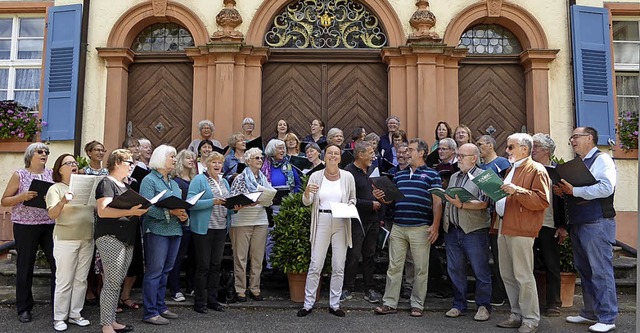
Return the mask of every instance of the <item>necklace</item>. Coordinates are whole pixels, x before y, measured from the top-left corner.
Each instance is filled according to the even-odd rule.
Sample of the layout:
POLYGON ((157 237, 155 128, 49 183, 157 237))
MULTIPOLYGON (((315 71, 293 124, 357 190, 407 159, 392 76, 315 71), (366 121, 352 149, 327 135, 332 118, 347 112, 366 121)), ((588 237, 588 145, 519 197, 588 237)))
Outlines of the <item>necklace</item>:
POLYGON ((339 169, 336 173, 332 174, 329 173, 328 170, 325 170, 325 176, 331 177, 335 177, 335 176, 339 175, 340 171, 339 169))

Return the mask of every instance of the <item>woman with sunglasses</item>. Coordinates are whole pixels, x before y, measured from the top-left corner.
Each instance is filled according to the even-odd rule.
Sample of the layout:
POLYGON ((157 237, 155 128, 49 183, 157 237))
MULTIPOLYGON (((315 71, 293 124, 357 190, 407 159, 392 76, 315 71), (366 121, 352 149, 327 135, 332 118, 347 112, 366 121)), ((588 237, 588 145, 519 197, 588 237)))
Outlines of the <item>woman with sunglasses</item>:
POLYGON ((83 318, 81 314, 84 304, 87 287, 87 277, 92 261, 94 245, 93 239, 94 207, 87 205, 67 205, 73 196, 69 188, 71 174, 78 174, 78 164, 72 154, 62 154, 54 163, 52 178, 56 183, 49 188, 46 197, 47 208, 49 217, 56 220, 53 232, 54 240, 54 248, 53 252, 57 267, 53 310, 54 330, 63 331, 67 329, 67 319, 70 324, 74 324, 82 327, 90 325, 89 320, 83 318))
MULTIPOLYGON (((233 214, 230 227, 230 237, 233 249, 236 301, 247 302, 246 292, 247 288, 246 277, 246 269, 247 261, 251 261, 249 284, 249 296, 254 300, 259 301, 263 299, 260 289, 260 278, 265 251, 268 226, 268 220, 265 206, 257 204, 238 208, 237 213, 233 214)), ((245 152, 244 160, 247 167, 234 179, 230 191, 230 196, 235 196, 239 194, 245 194, 256 192, 259 186, 272 189, 271 185, 261 170, 263 163, 262 151, 257 148, 251 148, 245 152)))
POLYGON ((142 209, 140 204, 128 209, 118 209, 108 206, 114 199, 126 192, 129 188, 127 181, 128 176, 134 168, 135 163, 131 151, 123 149, 116 149, 109 155, 106 166, 110 174, 99 182, 95 192, 97 217, 96 219, 94 237, 96 245, 101 256, 101 260, 104 272, 104 283, 100 298, 100 321, 103 333, 123 333, 133 330, 132 326, 121 324, 116 321, 116 309, 119 301, 120 287, 124 280, 133 256, 140 216, 146 213, 148 209, 142 209))
POLYGON ((41 247, 51 267, 51 296, 53 301, 55 278, 55 264, 53 254, 53 237, 54 221, 49 217, 46 209, 33 207, 24 205, 24 202, 38 197, 38 192, 28 190, 34 179, 52 183, 53 181, 51 169, 46 168, 49 154, 49 147, 40 141, 27 146, 24 156, 25 167, 18 170, 12 175, 2 196, 1 205, 5 207, 12 207, 11 216, 16 249, 21 254, 17 257, 16 288, 16 304, 19 321, 23 323, 30 322, 32 318, 31 312, 34 305, 32 290, 32 279, 37 249, 41 247))

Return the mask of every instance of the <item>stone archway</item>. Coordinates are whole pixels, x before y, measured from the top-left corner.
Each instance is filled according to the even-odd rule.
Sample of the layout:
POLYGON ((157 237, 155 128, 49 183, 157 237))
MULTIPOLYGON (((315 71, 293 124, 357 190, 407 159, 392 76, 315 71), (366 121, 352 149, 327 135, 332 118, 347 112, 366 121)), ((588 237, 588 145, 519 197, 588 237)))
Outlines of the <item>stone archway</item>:
MULTIPOLYGON (((195 45, 205 45, 209 39, 206 27, 196 14, 183 5, 176 2, 166 1, 149 1, 136 5, 123 14, 113 27, 109 36, 106 47, 98 48, 98 55, 106 61, 107 75, 105 114, 109 120, 105 122, 104 135, 104 144, 107 150, 111 150, 119 147, 125 136, 127 104, 128 78, 128 67, 134 60, 134 54, 130 48, 135 37, 146 27, 154 23, 173 22, 185 27, 192 35, 195 45)), ((197 120, 204 119, 204 115, 194 113, 192 119, 197 120)), ((197 128, 197 124, 193 123, 192 128, 197 128)), ((194 96, 194 107, 196 104, 196 96, 194 96)))
POLYGON ((467 7, 450 22, 446 30, 443 42, 450 47, 456 47, 462 34, 473 25, 484 23, 502 25, 514 33, 523 47, 523 51, 520 55, 520 62, 524 68, 525 76, 527 126, 528 131, 533 133, 537 132, 550 133, 549 112, 549 79, 548 75, 549 63, 554 60, 559 50, 549 49, 546 36, 541 26, 533 16, 521 7, 498 0, 487 0, 467 7))

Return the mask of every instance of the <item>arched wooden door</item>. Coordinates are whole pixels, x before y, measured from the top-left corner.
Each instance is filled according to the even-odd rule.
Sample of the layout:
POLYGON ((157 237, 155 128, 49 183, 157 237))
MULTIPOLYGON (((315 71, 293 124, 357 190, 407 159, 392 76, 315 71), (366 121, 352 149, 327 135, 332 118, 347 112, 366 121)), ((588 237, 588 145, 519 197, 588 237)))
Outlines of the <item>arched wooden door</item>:
POLYGON ((307 63, 274 62, 264 65, 262 90, 262 135, 266 139, 276 135, 276 124, 279 119, 285 119, 294 133, 303 138, 310 133, 310 125, 313 119, 322 119, 326 126, 325 133, 334 126, 342 129, 347 140, 352 130, 359 126, 364 127, 367 132, 384 133, 384 122, 388 114, 386 65, 381 63, 315 62, 307 63))
POLYGON ((459 93, 460 123, 468 126, 471 130, 474 139, 486 134, 493 136, 497 143, 496 152, 501 156, 505 154, 506 141, 508 136, 516 132, 526 131, 526 98, 524 69, 519 63, 520 44, 513 34, 503 27, 496 25, 479 25, 471 28, 461 37, 459 46, 468 47, 470 55, 460 62, 459 75, 459 93))

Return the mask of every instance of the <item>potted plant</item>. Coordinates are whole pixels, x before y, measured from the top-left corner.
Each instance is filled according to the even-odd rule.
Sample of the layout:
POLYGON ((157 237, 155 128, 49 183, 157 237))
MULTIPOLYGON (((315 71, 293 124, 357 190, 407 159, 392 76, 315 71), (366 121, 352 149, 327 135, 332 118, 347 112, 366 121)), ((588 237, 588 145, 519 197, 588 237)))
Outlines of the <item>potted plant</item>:
POLYGON ((627 152, 633 149, 638 149, 638 123, 639 117, 637 112, 626 111, 621 113, 618 120, 617 128, 617 132, 619 140, 619 144, 622 149, 627 152))
MULTIPOLYGON (((275 227, 272 232, 272 236, 274 244, 270 258, 272 267, 276 268, 287 274, 289 283, 290 297, 293 302, 300 302, 304 301, 304 287, 311 257, 311 245, 309 240, 311 215, 311 208, 303 205, 302 200, 302 192, 297 193, 293 193, 282 199, 278 214, 274 216, 275 227)), ((306 179, 303 179, 304 184, 306 187, 306 179)))
POLYGON ((29 109, 12 100, 0 101, 0 140, 7 141, 32 141, 41 130, 46 123, 39 118, 37 114, 31 113, 29 109))
POLYGON ((572 245, 570 237, 567 237, 560 247, 560 259, 561 281, 560 295, 562 303, 562 307, 569 307, 573 306, 573 299, 575 291, 576 275, 573 258, 572 245))

